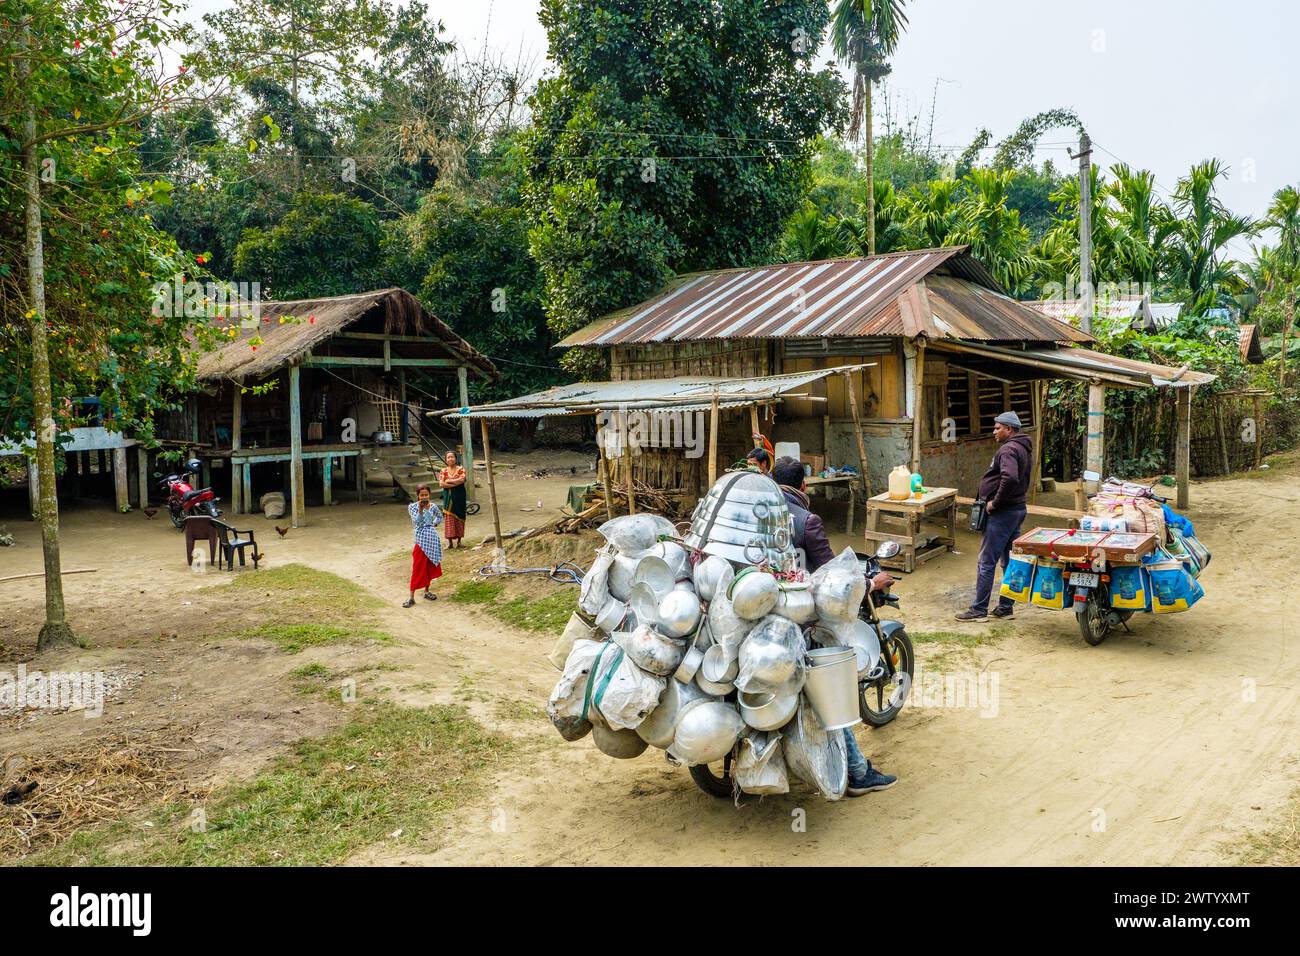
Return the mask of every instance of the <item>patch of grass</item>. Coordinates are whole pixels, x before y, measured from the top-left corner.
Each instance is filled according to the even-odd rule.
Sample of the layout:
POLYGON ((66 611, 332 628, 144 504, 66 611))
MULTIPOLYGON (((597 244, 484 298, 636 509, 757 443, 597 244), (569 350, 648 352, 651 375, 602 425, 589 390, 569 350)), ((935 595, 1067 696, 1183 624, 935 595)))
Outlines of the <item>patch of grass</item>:
POLYGON ((333 672, 323 664, 313 663, 295 668, 288 675, 293 685, 295 692, 304 695, 313 695, 325 692, 336 681, 333 672))
POLYGON ((1300 866, 1300 790, 1293 792, 1283 808, 1280 820, 1270 829, 1258 834, 1249 835, 1241 849, 1236 862, 1241 865, 1293 867, 1300 866))
POLYGON ((546 714, 544 709, 524 700, 508 698, 499 696, 492 711, 496 717, 503 720, 511 721, 528 722, 546 719, 546 714))
POLYGON ((996 644, 998 639, 1004 635, 1007 630, 1001 625, 995 625, 984 630, 975 632, 937 631, 912 633, 910 636, 915 644, 940 644, 955 645, 965 648, 971 648, 996 644))
POLYGON ((225 586, 239 602, 252 603, 264 612, 265 621, 235 634, 240 638, 260 638, 272 641, 287 653, 294 654, 308 647, 344 642, 391 641, 392 636, 374 627, 374 614, 384 603, 364 588, 337 575, 300 564, 288 565, 237 577, 225 586))
POLYGON ((471 580, 461 583, 451 596, 451 600, 462 603, 483 605, 485 610, 507 625, 524 630, 557 633, 562 630, 576 606, 578 593, 576 589, 569 588, 538 599, 520 595, 503 602, 504 587, 500 582, 471 580))
POLYGON ((412 844, 432 831, 446 814, 481 794, 491 772, 514 747, 506 737, 486 730, 459 707, 408 708, 370 702, 349 725, 324 738, 304 742, 250 782, 217 791, 203 807, 203 826, 196 825, 195 803, 172 802, 146 817, 155 826, 145 829, 141 818, 83 831, 59 847, 31 858, 29 862, 48 865, 258 866, 263 865, 337 865, 365 847, 386 839, 412 844))
POLYGON ((502 595, 504 587, 500 582, 481 580, 470 580, 460 583, 451 596, 451 600, 458 603, 489 604, 495 603, 502 595))

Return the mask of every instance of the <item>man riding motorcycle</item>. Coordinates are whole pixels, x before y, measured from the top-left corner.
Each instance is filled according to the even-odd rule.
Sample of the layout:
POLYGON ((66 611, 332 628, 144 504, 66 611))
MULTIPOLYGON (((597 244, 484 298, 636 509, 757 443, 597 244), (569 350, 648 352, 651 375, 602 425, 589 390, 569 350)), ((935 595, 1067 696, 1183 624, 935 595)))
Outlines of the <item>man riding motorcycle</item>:
MULTIPOLYGON (((770 475, 781 488, 794 524, 793 546, 804 551, 806 569, 810 574, 835 556, 821 518, 810 510, 810 503, 805 491, 804 470, 801 462, 787 456, 776 459, 770 475)), ((877 771, 862 754, 851 728, 845 728, 843 732, 848 754, 849 779, 846 794, 853 797, 888 788, 895 784, 898 777, 877 771)), ((882 571, 869 581, 871 591, 881 590, 893 584, 893 577, 882 571)))

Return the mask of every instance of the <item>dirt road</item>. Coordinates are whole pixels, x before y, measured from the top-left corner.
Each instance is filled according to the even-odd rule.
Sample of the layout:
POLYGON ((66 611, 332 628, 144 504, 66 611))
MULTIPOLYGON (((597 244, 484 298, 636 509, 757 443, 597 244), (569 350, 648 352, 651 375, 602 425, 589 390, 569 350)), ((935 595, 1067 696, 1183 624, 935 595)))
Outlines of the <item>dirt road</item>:
MULTIPOLYGON (((399 551, 409 548, 409 531, 398 505, 346 505, 310 511, 311 524, 269 544, 274 562, 301 561, 346 576, 394 603, 381 622, 399 641, 381 652, 390 666, 378 690, 406 703, 462 701, 482 720, 522 738, 516 765, 502 771, 487 801, 459 813, 442 832, 436 853, 396 855, 379 846, 353 861, 415 864, 588 863, 1201 864, 1232 861, 1240 839, 1272 822, 1300 778, 1300 658, 1290 543, 1300 532, 1300 469, 1293 464, 1253 478, 1195 485, 1190 515, 1215 558, 1202 577, 1207 598, 1188 614, 1136 618, 1131 628, 1095 648, 1083 644, 1071 614, 1024 607, 1005 625, 958 625, 951 616, 970 596, 976 538, 963 536, 962 553, 932 562, 897 586, 909 631, 942 638, 917 647, 924 676, 903 714, 885 730, 858 730, 864 751, 901 782, 888 792, 834 804, 801 787, 787 796, 748 800, 740 807, 705 796, 655 749, 632 761, 613 761, 585 741, 566 745, 540 711, 557 674, 543 658, 554 638, 506 629, 485 613, 446 600, 404 611, 399 551), (935 674, 984 681, 985 698, 946 707, 935 674), (503 716, 502 699, 529 705, 503 716)), ((69 605, 99 612, 83 624, 97 646, 87 653, 111 658, 112 613, 167 614, 151 606, 162 589, 205 586, 173 561, 178 542, 140 517, 87 512, 69 516, 64 547, 68 567, 99 561, 105 573, 68 578, 69 605), (127 531, 133 559, 114 561, 103 549, 106 531, 139 521, 127 531)), ((511 515, 542 500, 543 508, 503 524, 535 524, 558 508, 570 475, 529 480, 518 470, 498 487, 511 515)), ((27 619, 40 596, 39 580, 0 588, 0 616, 27 619)), ((39 568, 39 546, 21 535, 19 548, 0 550, 0 575, 39 568)), ((449 559, 444 590, 487 558, 468 550, 449 559)), ((347 661, 348 649, 319 647, 292 660, 347 661)), ((12 660, 26 655, 13 628, 4 629, 12 660)), ((487 528, 486 513, 471 521, 471 541, 487 528)), ((130 691, 146 703, 148 680, 130 691)), ((540 580, 531 586, 540 594, 557 587, 540 580)))

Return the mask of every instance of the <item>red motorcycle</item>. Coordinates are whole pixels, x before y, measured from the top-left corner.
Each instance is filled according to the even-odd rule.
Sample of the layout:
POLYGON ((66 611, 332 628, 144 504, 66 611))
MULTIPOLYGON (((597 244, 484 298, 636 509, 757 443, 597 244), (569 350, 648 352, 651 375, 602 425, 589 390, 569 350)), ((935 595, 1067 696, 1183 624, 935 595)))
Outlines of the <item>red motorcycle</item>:
POLYGON ((190 516, 201 515, 216 518, 222 514, 216 507, 217 498, 211 488, 195 489, 190 482, 201 469, 201 463, 196 459, 191 459, 185 462, 184 469, 181 473, 168 475, 159 482, 159 487, 167 493, 166 502, 173 525, 178 529, 183 528, 185 519, 190 516))

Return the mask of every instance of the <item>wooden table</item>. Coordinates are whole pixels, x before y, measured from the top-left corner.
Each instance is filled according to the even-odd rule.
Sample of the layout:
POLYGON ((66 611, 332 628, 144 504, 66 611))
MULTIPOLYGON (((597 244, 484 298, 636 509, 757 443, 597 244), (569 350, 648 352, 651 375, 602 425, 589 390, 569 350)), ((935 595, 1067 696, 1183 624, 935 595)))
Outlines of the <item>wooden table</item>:
POLYGON ((823 477, 809 476, 804 479, 805 488, 809 493, 813 489, 819 487, 823 488, 823 496, 829 501, 830 486, 841 485, 847 487, 849 494, 845 533, 851 535, 853 531, 853 524, 856 504, 857 488, 861 481, 860 475, 837 475, 830 477, 823 477))
POLYGON ((918 498, 912 497, 902 500, 891 500, 887 492, 867 499, 867 528, 864 538, 876 544, 886 541, 895 541, 901 546, 896 558, 881 560, 883 566, 911 573, 916 566, 943 552, 954 550, 957 503, 957 488, 929 488, 918 498), (927 520, 937 520, 943 524, 944 534, 923 534, 923 523, 927 520), (896 531, 881 530, 881 521, 894 524, 896 531))

